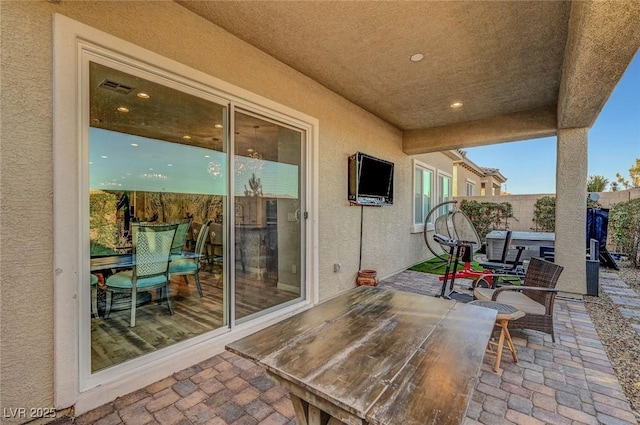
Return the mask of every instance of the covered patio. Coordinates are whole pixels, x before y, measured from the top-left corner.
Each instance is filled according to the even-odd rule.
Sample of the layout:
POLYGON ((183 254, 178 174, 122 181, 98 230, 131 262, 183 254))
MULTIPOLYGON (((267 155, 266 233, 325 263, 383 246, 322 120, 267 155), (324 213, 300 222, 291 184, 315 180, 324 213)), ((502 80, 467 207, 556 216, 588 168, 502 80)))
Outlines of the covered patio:
MULTIPOLYGON (((285 393, 268 382, 255 366, 225 352, 224 345, 354 288, 358 270, 374 267, 389 286, 433 285, 403 270, 428 258, 415 210, 416 169, 425 164, 432 174, 430 199, 449 198, 439 181, 453 180, 451 152, 469 147, 556 136, 556 262, 565 268, 557 286, 563 297, 556 302, 557 343, 534 332, 515 335, 521 359, 517 366, 503 359, 501 375, 491 372, 492 358, 485 358, 468 415, 467 423, 635 423, 633 416, 581 301, 586 291, 584 235, 589 130, 640 46, 640 1, 516 1, 510 2, 442 1, 297 1, 132 1, 128 2, 47 0, 28 2, 2 0, 1 173, 0 309, 0 399, 14 414, 7 423, 22 424, 32 419, 15 415, 19 408, 48 408, 58 415, 76 414, 75 423, 167 423, 256 424, 292 423, 293 413, 285 393), (280 208, 281 224, 299 230, 289 241, 300 257, 281 255, 280 275, 295 278, 297 293, 293 304, 261 305, 261 314, 244 320, 237 290, 242 279, 228 280, 220 312, 229 319, 217 329, 101 370, 92 369, 90 261, 90 170, 99 169, 90 158, 89 136, 103 120, 90 116, 92 63, 101 65, 178 92, 162 104, 175 121, 184 125, 184 93, 206 102, 197 110, 210 120, 214 109, 225 120, 219 129, 210 121, 207 133, 193 125, 188 134, 177 125, 163 145, 206 136, 207 150, 225 151, 227 202, 218 198, 230 242, 234 242, 235 223, 244 224, 244 207, 231 191, 257 179, 238 180, 230 170, 236 158, 255 153, 241 138, 254 143, 261 120, 273 124, 274 144, 283 161, 296 163, 297 194, 280 208), (353 208, 347 197, 347 158, 356 152, 365 152, 395 164, 395 204, 381 208, 353 208), (297 138, 294 151, 287 145, 293 128, 297 138)), ((226 248, 228 277, 235 278, 236 253, 229 242, 226 248)), ((125 84, 106 84, 127 92, 135 102, 147 102, 125 84)), ((208 177, 215 178, 223 174, 213 159, 206 161, 208 177)), ((166 176, 149 166, 142 176, 164 182, 166 176)), ((117 117, 136 110, 119 107, 109 111, 117 117)), ((143 128, 157 130, 159 125, 142 117, 143 128)), ((193 161, 180 168, 196 170, 193 161)), ((268 276, 266 265, 255 270, 268 276)))
MULTIPOLYGON (((520 362, 514 363, 508 355, 503 360, 500 373, 493 372, 493 355, 486 354, 464 424, 607 424, 611 425, 636 424, 638 419, 631 408, 582 301, 559 297, 555 306, 557 343, 553 344, 549 335, 533 331, 512 331, 520 362)), ((286 390, 274 384, 260 367, 241 357, 225 352, 91 411, 75 419, 75 424, 203 424, 220 425, 229 424, 292 425, 296 423, 294 411, 286 390)), ((434 295, 439 291, 440 282, 436 275, 406 271, 382 281, 380 285, 396 289, 434 295)), ((615 274, 606 273, 603 277, 603 290, 614 290, 624 285, 615 274)), ((71 423, 70 419, 61 419, 57 424, 71 423)))
POLYGON ((560 290, 578 297, 585 293, 583 252, 584 206, 586 195, 588 132, 640 45, 640 7, 637 2, 368 2, 365 6, 357 2, 227 2, 223 3, 180 1, 181 5, 293 68, 396 127, 402 132, 402 151, 410 155, 553 136, 557 136, 556 191, 557 206, 556 225, 558 260, 565 268, 558 284, 560 290))

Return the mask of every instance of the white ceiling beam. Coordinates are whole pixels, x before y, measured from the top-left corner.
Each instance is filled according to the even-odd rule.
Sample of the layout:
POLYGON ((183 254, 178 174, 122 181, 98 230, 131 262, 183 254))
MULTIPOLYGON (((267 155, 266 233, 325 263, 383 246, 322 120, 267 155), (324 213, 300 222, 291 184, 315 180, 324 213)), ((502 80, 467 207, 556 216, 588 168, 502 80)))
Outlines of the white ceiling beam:
POLYGON ((410 130, 403 132, 403 151, 409 155, 472 147, 552 136, 556 134, 557 123, 556 118, 556 104, 544 107, 500 116, 489 117, 485 119, 417 130, 410 130))

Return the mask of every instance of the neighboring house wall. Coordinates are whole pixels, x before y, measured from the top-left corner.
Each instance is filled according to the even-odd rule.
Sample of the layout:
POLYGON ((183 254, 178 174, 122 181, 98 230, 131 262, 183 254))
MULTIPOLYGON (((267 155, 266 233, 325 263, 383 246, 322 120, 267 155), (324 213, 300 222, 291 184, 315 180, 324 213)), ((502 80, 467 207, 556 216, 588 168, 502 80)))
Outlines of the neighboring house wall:
MULTIPOLYGON (((474 200, 478 202, 507 202, 511 204, 513 210, 514 218, 509 219, 509 229, 516 231, 532 231, 535 226, 533 220, 536 200, 546 196, 555 197, 555 194, 530 194, 526 195, 520 195, 482 196, 469 197, 459 196, 454 199, 461 201, 463 199, 474 200)), ((618 203, 640 198, 640 188, 636 188, 614 192, 598 192, 599 198, 598 203, 602 208, 609 209, 614 205, 618 203)))
MULTIPOLYGON (((54 275, 53 250, 53 185, 52 124, 53 60, 52 19, 54 13, 60 13, 210 75, 319 119, 319 218, 319 295, 325 299, 354 286, 358 268, 360 208, 349 206, 347 199, 347 157, 358 150, 396 163, 394 206, 364 209, 363 268, 376 268, 380 277, 390 275, 426 258, 427 253, 421 233, 411 233, 413 157, 403 154, 401 132, 310 79, 199 17, 173 2, 10 2, 2 1, 2 56, 1 167, 2 219, 0 223, 0 292, 1 348, 0 395, 3 407, 48 407, 54 403, 54 275), (337 262, 342 263, 342 272, 334 274, 332 265, 337 262)), ((452 173, 451 160, 440 154, 414 156, 452 173)), ((24 422, 17 419, 6 423, 24 422)))
POLYGON ((490 176, 490 181, 493 195, 500 195, 501 193, 501 183, 499 182, 492 176, 491 178, 490 176))
POLYGON ((472 196, 480 196, 480 189, 482 176, 481 176, 465 167, 459 165, 455 167, 457 175, 457 178, 455 184, 456 192, 454 192, 454 196, 467 196, 467 183, 473 183, 473 192, 472 196))
POLYGON ((454 196, 492 196, 501 194, 501 186, 507 179, 501 174, 497 168, 480 167, 468 158, 466 156, 466 152, 462 150, 451 151, 452 155, 456 155, 459 157, 454 159, 453 166, 454 170, 453 174, 454 178, 454 196))

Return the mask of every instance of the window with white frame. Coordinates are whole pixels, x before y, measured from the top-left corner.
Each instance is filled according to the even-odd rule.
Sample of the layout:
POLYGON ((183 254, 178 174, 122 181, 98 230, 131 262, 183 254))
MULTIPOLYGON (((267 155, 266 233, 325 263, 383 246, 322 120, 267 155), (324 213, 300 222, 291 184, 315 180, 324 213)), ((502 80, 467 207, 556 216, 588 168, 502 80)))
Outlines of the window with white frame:
POLYGON ((474 182, 470 181, 467 181, 466 184, 466 196, 473 196, 474 194, 474 189, 475 185, 474 182))
POLYGON ((414 174, 413 219, 413 229, 417 232, 422 231, 424 226, 426 217, 428 213, 434 205, 433 198, 433 187, 435 170, 424 163, 418 161, 414 161, 414 174))
MULTIPOLYGON (((438 204, 452 199, 452 180, 451 176, 440 171, 438 171, 437 186, 437 202, 438 204)), ((450 205, 445 205, 438 214, 444 214, 450 210, 450 205)))

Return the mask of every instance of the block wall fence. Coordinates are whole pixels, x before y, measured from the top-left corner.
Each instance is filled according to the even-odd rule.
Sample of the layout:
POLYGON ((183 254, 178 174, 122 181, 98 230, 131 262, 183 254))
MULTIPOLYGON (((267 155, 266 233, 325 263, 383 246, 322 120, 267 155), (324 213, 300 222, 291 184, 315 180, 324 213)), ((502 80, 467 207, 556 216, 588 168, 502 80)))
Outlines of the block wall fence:
MULTIPOLYGON (((507 195, 485 196, 474 196, 470 197, 462 196, 458 196, 453 199, 460 201, 464 199, 480 202, 507 202, 512 205, 514 218, 509 219, 508 228, 514 231, 534 231, 535 226, 533 220, 535 208, 535 203, 537 199, 547 196, 555 197, 554 193, 548 194, 507 195)), ((599 198, 598 203, 602 209, 609 209, 614 205, 618 203, 640 198, 640 188, 634 188, 630 189, 613 192, 598 192, 599 198)))

